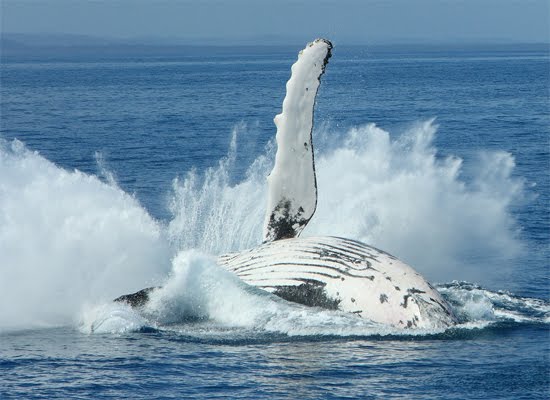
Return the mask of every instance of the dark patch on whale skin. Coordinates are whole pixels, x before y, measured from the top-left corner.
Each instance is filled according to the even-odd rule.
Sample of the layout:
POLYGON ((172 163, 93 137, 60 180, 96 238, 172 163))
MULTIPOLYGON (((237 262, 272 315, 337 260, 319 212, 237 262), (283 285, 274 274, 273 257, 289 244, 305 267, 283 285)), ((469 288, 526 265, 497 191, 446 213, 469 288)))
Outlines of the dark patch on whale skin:
POLYGON ((380 303, 388 302, 388 296, 385 294, 380 294, 380 303))
POLYGON ((304 209, 300 206, 295 214, 292 211, 292 205, 291 201, 287 199, 282 199, 277 205, 270 217, 268 228, 269 235, 264 242, 274 241, 282 239, 287 239, 296 237, 308 223, 310 218, 305 218, 301 216, 304 214, 304 209))
POLYGON ((319 259, 327 259, 340 260, 340 262, 346 262, 352 265, 354 269, 360 270, 369 269, 376 271, 378 271, 372 267, 372 263, 366 259, 366 256, 357 256, 349 252, 344 254, 345 249, 339 249, 339 251, 332 250, 326 245, 323 247, 318 247, 319 255, 319 259))
POLYGON ((138 308, 144 306, 149 300, 149 296, 151 292, 160 288, 158 287, 150 287, 141 290, 137 292, 131 294, 123 295, 115 299, 114 298, 114 302, 126 303, 132 307, 136 307, 138 308))
POLYGON ((282 286, 272 293, 288 301, 297 303, 311 307, 318 307, 333 310, 338 310, 341 300, 328 297, 324 289, 324 285, 312 282, 303 283, 297 286, 282 286))
MULTIPOLYGON (((407 289, 407 294, 403 296, 403 303, 399 304, 404 308, 407 308, 409 298, 415 294, 423 294, 427 292, 414 288, 409 288, 411 289, 407 289)), ((411 299, 411 301, 414 301, 414 299, 411 299)))
POLYGON ((403 308, 407 308, 408 302, 408 300, 411 295, 409 294, 403 296, 403 303, 400 304, 403 308))

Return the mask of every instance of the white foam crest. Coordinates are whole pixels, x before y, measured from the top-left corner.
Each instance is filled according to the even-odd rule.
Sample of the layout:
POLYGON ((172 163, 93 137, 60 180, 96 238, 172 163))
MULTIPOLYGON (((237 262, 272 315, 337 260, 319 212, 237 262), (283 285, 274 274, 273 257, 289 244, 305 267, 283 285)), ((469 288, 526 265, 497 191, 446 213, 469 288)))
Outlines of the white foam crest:
POLYGON ((456 281, 452 283, 438 286, 438 289, 451 303, 460 320, 468 323, 510 321, 518 322, 547 323, 550 315, 550 305, 547 301, 540 299, 520 297, 507 292, 502 291, 494 292, 477 285, 466 282, 460 282, 456 281))
POLYGON ((123 293, 140 289, 147 283, 152 284, 160 281, 170 268, 170 254, 160 228, 135 199, 113 186, 101 182, 98 178, 76 170, 71 172, 58 167, 35 152, 28 151, 22 143, 16 140, 11 143, 0 141, 0 302, 3 306, 0 315, 0 330, 71 324, 81 307, 87 302, 111 299, 123 293))
POLYGON ((108 302, 91 306, 85 304, 80 313, 80 320, 78 324, 81 332, 86 333, 98 333, 119 334, 136 331, 149 325, 149 322, 134 309, 127 304, 121 303, 108 302))

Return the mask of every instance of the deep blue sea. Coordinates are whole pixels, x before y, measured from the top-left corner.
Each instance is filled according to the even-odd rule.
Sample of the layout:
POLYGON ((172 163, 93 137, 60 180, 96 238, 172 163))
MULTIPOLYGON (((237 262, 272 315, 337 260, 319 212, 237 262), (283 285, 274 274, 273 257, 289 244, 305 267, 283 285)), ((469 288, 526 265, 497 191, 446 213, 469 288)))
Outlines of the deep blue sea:
POLYGON ((371 326, 359 317, 294 305, 253 290, 216 265, 214 256, 260 244, 266 199, 266 177, 272 168, 275 151, 273 117, 280 112, 286 83, 300 47, 175 48, 121 53, 103 48, 80 52, 71 48, 1 57, 0 177, 0 398, 282 398, 541 399, 550 397, 550 54, 547 46, 440 47, 346 47, 337 43, 318 94, 314 130, 319 196, 317 213, 302 235, 338 235, 363 241, 402 258, 435 284, 453 306, 462 323, 445 331, 401 331, 371 326), (167 285, 174 295, 145 316, 111 299, 153 285, 167 285))

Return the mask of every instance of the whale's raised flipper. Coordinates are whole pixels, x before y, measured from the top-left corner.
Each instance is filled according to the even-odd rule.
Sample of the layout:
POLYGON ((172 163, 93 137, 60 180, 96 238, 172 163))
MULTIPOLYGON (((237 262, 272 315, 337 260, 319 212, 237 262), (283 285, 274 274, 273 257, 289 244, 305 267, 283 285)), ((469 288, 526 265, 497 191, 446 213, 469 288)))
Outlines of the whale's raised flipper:
POLYGON ((291 77, 286 86, 286 96, 283 103, 282 113, 277 115, 274 120, 277 127, 276 139, 278 148, 273 169, 268 178, 268 198, 263 237, 265 242, 298 236, 314 214, 317 202, 317 191, 312 140, 313 116, 316 95, 320 84, 320 79, 331 56, 332 43, 323 39, 317 39, 300 52, 298 59, 292 67, 291 77))

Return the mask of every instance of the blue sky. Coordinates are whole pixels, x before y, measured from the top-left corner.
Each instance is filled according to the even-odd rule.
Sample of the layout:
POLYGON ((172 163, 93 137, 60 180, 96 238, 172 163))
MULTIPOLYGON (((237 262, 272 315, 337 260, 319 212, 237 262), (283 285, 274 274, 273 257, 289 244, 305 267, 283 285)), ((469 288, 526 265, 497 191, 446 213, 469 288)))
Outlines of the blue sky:
POLYGON ((223 39, 228 42, 244 42, 249 43, 306 41, 318 36, 326 36, 341 44, 410 43, 485 43, 550 42, 550 1, 545 0, 285 0, 95 0, 2 0, 2 33, 64 33, 113 38, 133 38, 166 39, 175 42, 190 42, 223 39))

